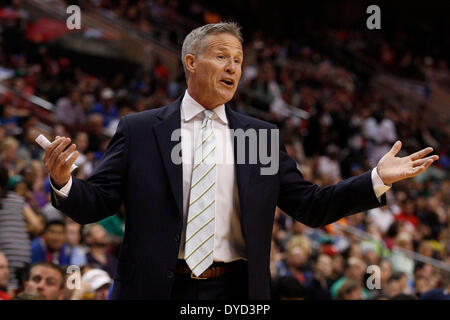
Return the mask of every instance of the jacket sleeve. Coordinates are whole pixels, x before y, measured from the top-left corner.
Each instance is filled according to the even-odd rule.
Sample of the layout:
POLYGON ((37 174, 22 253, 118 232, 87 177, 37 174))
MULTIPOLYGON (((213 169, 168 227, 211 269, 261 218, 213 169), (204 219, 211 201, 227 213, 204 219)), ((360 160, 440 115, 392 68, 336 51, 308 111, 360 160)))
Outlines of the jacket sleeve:
POLYGON ((386 205, 386 196, 384 193, 379 202, 376 196, 372 185, 371 174, 370 170, 360 175, 349 178, 331 186, 321 187, 308 181, 304 180, 302 174, 297 168, 295 161, 287 154, 284 144, 280 141, 280 190, 277 204, 283 211, 302 223, 312 227, 320 227, 334 222, 345 216, 386 205))
POLYGON ((124 197, 128 160, 128 126, 126 116, 120 119, 116 132, 109 143, 105 152, 101 160, 90 176, 85 180, 81 180, 73 177, 72 186, 66 199, 57 196, 53 190, 51 192, 52 205, 80 224, 84 224, 96 222, 116 213, 124 197))

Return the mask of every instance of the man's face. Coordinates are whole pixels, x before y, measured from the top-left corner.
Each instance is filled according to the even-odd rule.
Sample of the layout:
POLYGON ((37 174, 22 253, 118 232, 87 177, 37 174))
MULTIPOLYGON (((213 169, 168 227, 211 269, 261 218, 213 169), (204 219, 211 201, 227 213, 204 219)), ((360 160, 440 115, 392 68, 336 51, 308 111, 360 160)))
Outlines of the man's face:
POLYGON ((9 271, 8 268, 8 262, 6 258, 3 254, 0 254, 0 288, 6 288, 8 284, 9 271))
POLYGON ((80 237, 81 239, 80 232, 80 225, 75 223, 68 223, 66 226, 66 235, 67 241, 71 246, 75 246, 80 244, 80 237))
POLYGON ((94 296, 94 300, 108 300, 109 286, 109 284, 103 286, 97 290, 95 291, 94 296))
POLYGON ((63 292, 61 288, 61 284, 63 280, 61 273, 54 269, 46 266, 39 266, 32 267, 29 278, 25 286, 25 292, 32 293, 36 293, 42 296, 47 300, 58 300, 62 298, 63 292))
POLYGON ((322 274, 323 276, 327 277, 331 277, 333 271, 332 260, 328 255, 321 255, 318 259, 316 267, 318 272, 322 274))
POLYGON ((107 234, 104 228, 100 225, 96 224, 91 227, 88 234, 89 240, 88 242, 92 245, 99 246, 105 246, 109 243, 108 242, 107 234))
POLYGON ((66 240, 66 237, 64 227, 60 225, 50 225, 46 231, 43 236, 46 244, 49 249, 52 250, 59 250, 63 245, 66 240))
POLYGON ((226 33, 208 35, 203 41, 199 53, 195 55, 188 54, 185 61, 190 74, 188 81, 189 92, 199 103, 208 108, 213 108, 222 104, 226 103, 232 99, 236 90, 241 77, 243 56, 243 50, 240 41, 233 35, 226 33))

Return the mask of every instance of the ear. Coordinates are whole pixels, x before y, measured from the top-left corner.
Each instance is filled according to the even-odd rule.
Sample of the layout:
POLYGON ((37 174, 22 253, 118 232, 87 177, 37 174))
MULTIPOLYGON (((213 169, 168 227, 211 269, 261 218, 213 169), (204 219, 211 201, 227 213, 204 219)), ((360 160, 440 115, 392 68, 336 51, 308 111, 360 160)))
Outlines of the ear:
POLYGON ((191 54, 186 54, 184 61, 185 63, 186 69, 187 69, 189 73, 195 73, 196 65, 196 59, 195 55, 191 54))

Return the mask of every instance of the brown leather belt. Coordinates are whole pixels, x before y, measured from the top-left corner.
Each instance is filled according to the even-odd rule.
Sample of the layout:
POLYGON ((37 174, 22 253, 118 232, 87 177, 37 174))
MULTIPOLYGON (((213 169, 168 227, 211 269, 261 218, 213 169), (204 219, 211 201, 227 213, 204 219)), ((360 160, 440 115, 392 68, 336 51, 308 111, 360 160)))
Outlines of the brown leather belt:
POLYGON ((242 260, 234 262, 228 263, 219 262, 215 262, 199 276, 195 276, 189 267, 184 260, 178 259, 175 271, 176 275, 184 275, 189 276, 193 279, 213 279, 229 273, 238 270, 240 266, 242 266, 243 261, 242 260))

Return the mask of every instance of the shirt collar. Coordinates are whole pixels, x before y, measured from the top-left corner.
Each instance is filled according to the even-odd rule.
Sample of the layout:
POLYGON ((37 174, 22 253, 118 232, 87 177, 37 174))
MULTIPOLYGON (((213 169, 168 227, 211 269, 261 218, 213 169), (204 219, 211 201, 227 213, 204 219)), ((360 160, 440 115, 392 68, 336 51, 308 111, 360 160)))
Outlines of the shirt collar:
MULTIPOLYGON (((181 104, 181 113, 182 117, 185 122, 189 122, 191 120, 200 113, 207 110, 189 95, 188 90, 186 90, 181 104)), ((218 106, 212 110, 217 116, 224 124, 228 124, 228 121, 226 115, 225 109, 225 105, 223 104, 218 106)))

